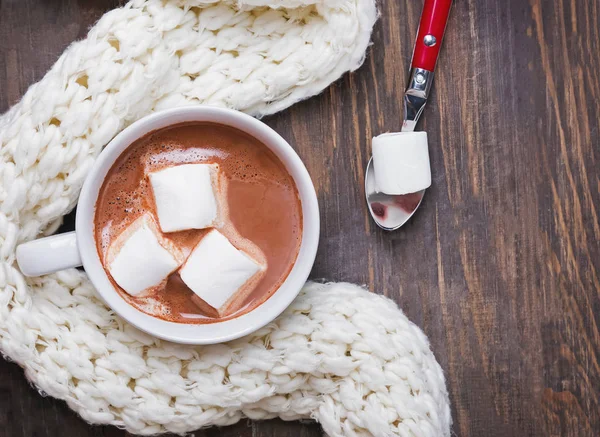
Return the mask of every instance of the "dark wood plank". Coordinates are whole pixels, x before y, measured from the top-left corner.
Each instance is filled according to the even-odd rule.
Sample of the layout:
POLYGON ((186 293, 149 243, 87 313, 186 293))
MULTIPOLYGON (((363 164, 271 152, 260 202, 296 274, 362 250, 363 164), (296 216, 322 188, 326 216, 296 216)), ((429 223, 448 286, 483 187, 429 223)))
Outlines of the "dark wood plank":
MULTIPOLYGON (((373 35, 374 44, 362 69, 343 78, 321 95, 265 120, 296 147, 314 178, 322 210, 322 240, 313 277, 362 283, 395 299, 411 319, 425 330, 448 379, 456 435, 464 436, 595 436, 600 434, 600 220, 600 0, 553 0, 457 1, 453 10, 431 102, 420 127, 429 133, 434 182, 413 222, 392 235, 381 232, 367 219, 361 184, 372 135, 399 129, 402 116, 400 100, 422 3, 405 0, 383 0, 380 5, 382 15, 373 35)), ((79 1, 0 1, 0 112, 18 100, 28 85, 39 79, 71 40, 83 36, 89 25, 117 2, 113 0, 79 1)), ((17 365, 0 361, 0 427, 10 436, 52 436, 67 428, 73 436, 118 436, 126 433, 110 427, 89 427, 59 401, 41 397, 29 387, 17 365)), ((272 421, 197 432, 196 436, 321 436, 319 426, 272 421)))

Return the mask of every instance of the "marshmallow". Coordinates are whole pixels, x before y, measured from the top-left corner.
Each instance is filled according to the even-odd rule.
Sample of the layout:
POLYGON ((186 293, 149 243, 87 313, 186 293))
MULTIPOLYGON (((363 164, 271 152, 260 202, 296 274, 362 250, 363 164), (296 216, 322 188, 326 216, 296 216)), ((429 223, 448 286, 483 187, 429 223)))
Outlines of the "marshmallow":
POLYGON ((166 233, 191 229, 201 229, 213 226, 217 218, 217 203, 213 189, 213 176, 216 180, 216 174, 218 170, 218 165, 212 164, 184 164, 170 167, 162 170, 150 173, 149 176, 154 196, 159 224, 162 231, 166 233))
POLYGON ((222 316, 232 309, 231 304, 234 300, 239 301, 237 294, 240 289, 255 275, 260 271, 264 271, 265 267, 254 260, 244 253, 233 246, 226 237, 216 230, 212 230, 201 239, 179 271, 182 280, 201 300, 216 310, 218 315, 222 316))
POLYGON ((108 271, 116 283, 129 294, 133 296, 139 295, 151 288, 158 286, 174 271, 183 263, 183 256, 177 248, 158 233, 157 225, 149 214, 145 214, 130 225, 115 239, 108 249, 107 260, 108 271))
POLYGON ((373 138, 373 162, 376 181, 377 191, 391 195, 400 195, 417 192, 428 188, 431 184, 431 174, 428 149, 427 132, 402 132, 384 134, 373 138))

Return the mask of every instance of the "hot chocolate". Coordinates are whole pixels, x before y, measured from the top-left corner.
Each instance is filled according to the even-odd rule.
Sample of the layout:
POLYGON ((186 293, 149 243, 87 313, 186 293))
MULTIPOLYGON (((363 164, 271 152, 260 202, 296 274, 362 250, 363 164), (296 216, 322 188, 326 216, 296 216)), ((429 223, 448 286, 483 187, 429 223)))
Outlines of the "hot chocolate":
MULTIPOLYGON (((95 211, 95 237, 100 258, 115 287, 129 303, 142 311, 165 320, 182 323, 208 323, 236 317, 255 308, 270 297, 287 277, 296 259, 300 247, 302 231, 302 210, 295 183, 283 164, 263 143, 245 133, 232 127, 211 123, 186 123, 154 131, 130 145, 112 166, 100 190, 95 211), (249 271, 253 276, 241 286, 240 291, 221 308, 213 308, 197 296, 188 286, 191 281, 176 267, 161 284, 136 295, 131 295, 118 285, 118 278, 110 274, 109 263, 113 256, 110 249, 115 245, 122 246, 119 241, 141 222, 148 222, 147 232, 156 234, 156 242, 166 249, 173 247, 177 254, 174 258, 190 260, 206 235, 217 236, 214 241, 226 241, 257 266, 249 271), (157 214, 157 199, 149 175, 154 175, 165 169, 187 164, 211 164, 218 169, 218 177, 213 176, 218 214, 207 228, 170 231, 164 228, 166 219, 178 221, 176 215, 161 212, 161 218, 157 214)), ((187 266, 195 274, 199 269, 187 266)))

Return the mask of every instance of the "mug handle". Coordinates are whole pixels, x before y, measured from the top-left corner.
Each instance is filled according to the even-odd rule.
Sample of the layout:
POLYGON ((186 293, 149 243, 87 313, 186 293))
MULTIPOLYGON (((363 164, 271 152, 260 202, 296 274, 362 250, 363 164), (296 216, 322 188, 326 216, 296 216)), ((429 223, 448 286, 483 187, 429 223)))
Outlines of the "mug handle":
POLYGON ((16 257, 18 265, 22 274, 29 277, 44 275, 66 269, 81 266, 82 262, 77 243, 76 233, 73 231, 31 241, 19 245, 16 250, 16 257))

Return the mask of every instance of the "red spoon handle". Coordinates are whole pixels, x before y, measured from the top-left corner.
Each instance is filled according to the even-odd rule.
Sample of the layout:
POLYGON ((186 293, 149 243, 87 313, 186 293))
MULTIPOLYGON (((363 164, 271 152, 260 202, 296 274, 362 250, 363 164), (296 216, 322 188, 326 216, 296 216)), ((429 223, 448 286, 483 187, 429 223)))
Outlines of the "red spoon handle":
POLYGON ((412 68, 419 68, 430 71, 434 71, 444 34, 450 10, 452 4, 452 0, 425 0, 413 56, 412 64, 412 68))

